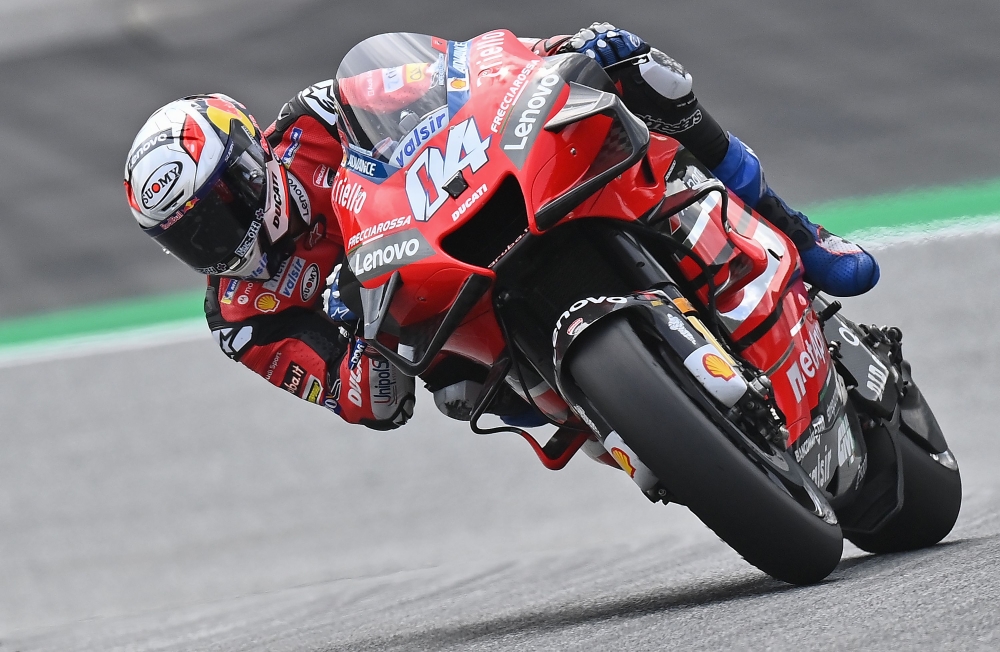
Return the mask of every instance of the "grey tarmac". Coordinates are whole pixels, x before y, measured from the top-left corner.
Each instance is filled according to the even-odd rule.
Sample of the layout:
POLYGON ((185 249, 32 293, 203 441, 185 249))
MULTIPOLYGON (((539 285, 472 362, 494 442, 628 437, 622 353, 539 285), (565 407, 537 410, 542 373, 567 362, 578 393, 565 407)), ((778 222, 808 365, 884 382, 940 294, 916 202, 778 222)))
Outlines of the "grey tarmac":
POLYGON ((347 426, 327 411, 280 392, 226 359, 210 340, 0 370, 0 414, 4 414, 0 462, 0 650, 574 650, 747 649, 994 650, 1000 633, 1000 488, 995 410, 1000 362, 996 331, 1000 302, 971 279, 1000 276, 1000 236, 970 236, 882 250, 883 280, 869 296, 846 301, 845 313, 866 323, 897 324, 904 330, 904 349, 963 469, 965 503, 957 526, 944 543, 926 551, 875 557, 848 546, 844 561, 825 583, 800 589, 781 584, 750 567, 680 506, 650 505, 624 474, 581 457, 557 474, 543 469, 515 436, 478 437, 437 413, 425 392, 419 399, 416 418, 402 430, 381 434, 347 426))

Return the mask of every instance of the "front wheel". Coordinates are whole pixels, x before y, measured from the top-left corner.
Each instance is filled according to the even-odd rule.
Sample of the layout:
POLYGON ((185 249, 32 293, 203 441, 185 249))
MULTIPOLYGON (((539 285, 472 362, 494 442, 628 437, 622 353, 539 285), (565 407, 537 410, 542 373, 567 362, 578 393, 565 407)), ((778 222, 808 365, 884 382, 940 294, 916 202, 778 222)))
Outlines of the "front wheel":
MULTIPOLYGON (((750 563, 775 578, 794 584, 810 584, 824 579, 839 563, 844 543, 840 525, 822 508, 811 510, 790 491, 777 466, 769 468, 747 448, 740 450, 684 391, 659 358, 655 346, 648 346, 624 317, 603 319, 584 331, 568 363, 572 378, 598 412, 679 502, 687 506, 703 522, 750 563)), ((813 496, 819 493, 789 455, 773 449, 767 452, 789 477, 800 477, 813 496)))

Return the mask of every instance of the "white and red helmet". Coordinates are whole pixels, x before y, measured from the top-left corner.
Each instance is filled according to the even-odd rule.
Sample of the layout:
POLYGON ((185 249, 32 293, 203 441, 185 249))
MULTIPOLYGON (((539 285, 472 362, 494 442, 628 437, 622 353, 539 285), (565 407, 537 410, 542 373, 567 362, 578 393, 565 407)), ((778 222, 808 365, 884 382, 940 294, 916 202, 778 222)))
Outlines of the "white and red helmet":
POLYGON ((200 273, 248 278, 268 278, 280 263, 273 247, 289 230, 289 205, 285 168, 275 159, 255 120, 243 105, 224 95, 191 96, 168 104, 151 115, 137 135, 126 161, 124 184, 130 208, 141 227, 165 249, 200 273))

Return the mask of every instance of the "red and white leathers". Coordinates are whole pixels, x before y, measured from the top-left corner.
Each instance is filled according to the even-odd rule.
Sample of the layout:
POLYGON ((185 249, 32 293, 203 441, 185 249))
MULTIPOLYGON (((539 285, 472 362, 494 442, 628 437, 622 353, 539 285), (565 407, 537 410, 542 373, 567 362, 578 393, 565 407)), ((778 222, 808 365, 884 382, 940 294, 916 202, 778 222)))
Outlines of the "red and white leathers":
POLYGON ((327 278, 344 255, 343 239, 332 209, 331 182, 343 157, 329 95, 330 84, 310 87, 286 104, 277 121, 264 131, 276 157, 286 167, 289 209, 305 223, 305 231, 296 237, 279 271, 269 281, 255 281, 209 276, 205 308, 209 326, 223 351, 271 383, 307 401, 326 406, 351 423, 359 423, 377 429, 390 429, 402 424, 413 411, 413 379, 403 376, 383 359, 371 355, 356 356, 353 368, 348 350, 351 339, 324 311, 322 297, 327 278))

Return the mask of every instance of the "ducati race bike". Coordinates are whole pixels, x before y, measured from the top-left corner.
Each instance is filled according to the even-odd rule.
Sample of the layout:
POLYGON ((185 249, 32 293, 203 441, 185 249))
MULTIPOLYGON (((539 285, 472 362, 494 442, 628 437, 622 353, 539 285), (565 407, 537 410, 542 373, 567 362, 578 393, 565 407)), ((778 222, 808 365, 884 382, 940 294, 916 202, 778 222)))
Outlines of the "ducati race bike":
POLYGON ((410 92, 407 84, 421 82, 427 89, 405 110, 373 111, 359 98, 330 98, 347 146, 333 189, 337 214, 348 248, 341 295, 361 317, 358 336, 407 375, 443 376, 458 369, 476 391, 464 414, 477 434, 511 429, 526 438, 546 467, 559 469, 581 448, 623 469, 650 500, 683 504, 747 561, 775 578, 797 585, 821 581, 839 564, 845 537, 871 553, 933 546, 950 532, 962 503, 958 465, 902 354, 900 330, 855 324, 838 313, 840 306, 803 282, 802 263, 791 241, 736 198, 675 140, 654 134, 623 105, 606 71, 583 54, 538 57, 507 31, 492 31, 463 43, 408 33, 372 37, 350 50, 337 73, 356 90, 376 78, 386 94, 410 92), (520 428, 482 428, 479 417, 494 409, 508 387, 559 428, 544 446, 520 428))

